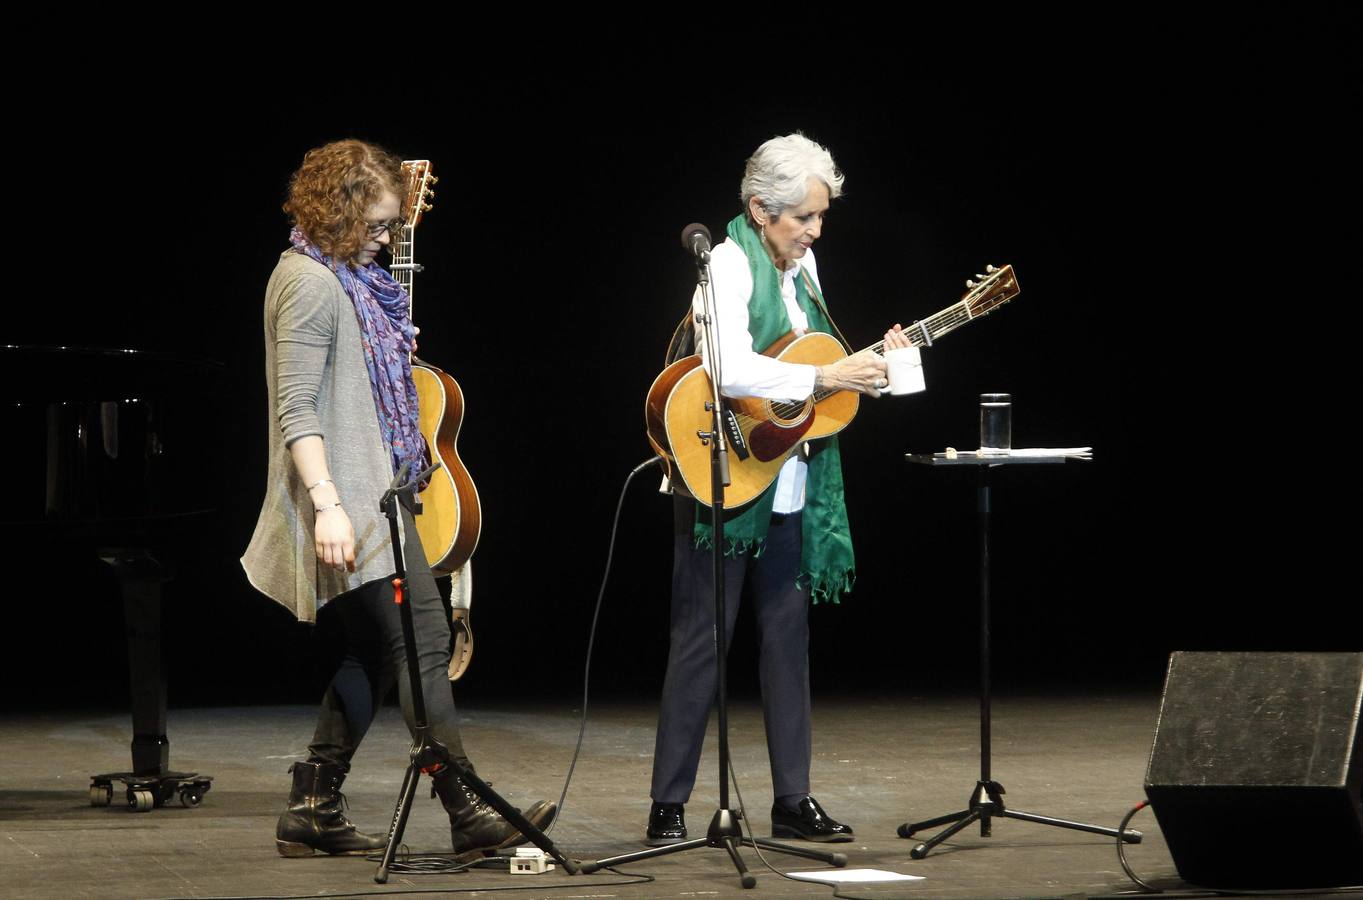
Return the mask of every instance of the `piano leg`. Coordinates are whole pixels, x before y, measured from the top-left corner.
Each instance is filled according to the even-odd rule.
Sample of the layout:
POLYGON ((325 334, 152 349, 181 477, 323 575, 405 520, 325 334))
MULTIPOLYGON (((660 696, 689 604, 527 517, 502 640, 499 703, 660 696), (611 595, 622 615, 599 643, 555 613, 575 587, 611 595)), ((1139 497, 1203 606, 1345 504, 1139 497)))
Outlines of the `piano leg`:
POLYGON ((182 805, 197 806, 210 786, 211 777, 170 771, 167 729, 167 692, 162 653, 162 585, 172 577, 167 569, 144 548, 100 549, 100 558, 116 572, 124 604, 130 675, 133 736, 131 747, 133 771, 92 776, 91 804, 104 806, 113 800, 113 780, 124 782, 128 807, 145 812, 179 795, 182 805))
POLYGON ((169 743, 166 733, 167 688, 163 667, 161 639, 162 611, 162 585, 170 578, 164 567, 146 551, 119 549, 111 554, 101 550, 101 559, 112 567, 117 575, 123 600, 130 675, 131 708, 134 732, 131 749, 134 774, 160 776, 169 770, 169 743))

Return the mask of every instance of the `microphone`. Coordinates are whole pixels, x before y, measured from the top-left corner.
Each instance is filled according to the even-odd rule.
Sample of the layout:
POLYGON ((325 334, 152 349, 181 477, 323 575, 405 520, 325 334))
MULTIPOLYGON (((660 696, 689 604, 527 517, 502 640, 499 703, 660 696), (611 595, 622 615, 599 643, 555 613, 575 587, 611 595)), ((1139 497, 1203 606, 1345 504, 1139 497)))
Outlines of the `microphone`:
POLYGON ((711 242, 711 236, 709 230, 705 225, 698 223, 690 223, 682 230, 681 241, 683 248, 695 256, 703 263, 708 264, 710 256, 711 242))

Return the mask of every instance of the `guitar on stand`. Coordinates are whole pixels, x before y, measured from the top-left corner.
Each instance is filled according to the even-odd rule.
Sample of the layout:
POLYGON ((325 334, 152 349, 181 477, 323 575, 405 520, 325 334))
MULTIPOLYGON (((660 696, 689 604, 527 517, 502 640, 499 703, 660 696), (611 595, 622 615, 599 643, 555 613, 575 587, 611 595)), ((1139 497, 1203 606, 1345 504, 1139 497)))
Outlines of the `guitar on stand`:
MULTIPOLYGON (((477 490, 455 447, 464 415, 464 396, 457 382, 449 374, 413 355, 412 371, 419 402, 419 428, 429 447, 431 464, 441 463, 418 498, 422 514, 416 517, 417 529, 428 563, 435 575, 451 575, 452 629, 454 644, 449 673, 451 682, 460 678, 472 659, 473 639, 470 622, 472 586, 471 560, 481 533, 481 507, 477 490)), ((412 299, 414 273, 422 270, 414 260, 414 232, 424 213, 432 209, 433 187, 437 180, 429 160, 412 160, 401 163, 407 186, 403 215, 404 223, 390 248, 392 256, 391 274, 412 299)))

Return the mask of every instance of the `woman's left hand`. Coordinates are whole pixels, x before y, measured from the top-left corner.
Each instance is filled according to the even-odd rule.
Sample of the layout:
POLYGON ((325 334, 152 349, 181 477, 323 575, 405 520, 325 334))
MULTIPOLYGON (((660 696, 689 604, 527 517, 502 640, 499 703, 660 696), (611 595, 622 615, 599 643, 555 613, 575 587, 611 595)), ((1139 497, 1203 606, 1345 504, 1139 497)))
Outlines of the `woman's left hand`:
POLYGON ((884 350, 888 350, 904 348, 912 346, 908 338, 904 333, 901 325, 897 322, 884 334, 884 350))

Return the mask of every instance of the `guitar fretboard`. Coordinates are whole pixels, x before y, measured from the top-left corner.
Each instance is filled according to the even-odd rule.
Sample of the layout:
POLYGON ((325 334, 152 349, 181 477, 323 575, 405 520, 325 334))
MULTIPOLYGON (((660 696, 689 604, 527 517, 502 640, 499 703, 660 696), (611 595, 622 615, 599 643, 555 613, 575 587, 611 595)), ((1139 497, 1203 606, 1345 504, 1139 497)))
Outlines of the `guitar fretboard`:
MULTIPOLYGON (((1006 266, 972 287, 960 301, 924 319, 915 322, 902 330, 911 345, 917 347, 931 346, 937 340, 963 325, 992 311, 1017 293, 1010 266, 1006 266)), ((814 391, 815 403, 838 393, 839 389, 823 388, 814 391)), ((881 355, 886 351, 882 340, 865 349, 881 355)))
POLYGON ((410 225, 403 225, 390 248, 392 259, 390 271, 395 280, 408 294, 410 303, 413 291, 413 273, 415 269, 413 261, 414 228, 410 225))

